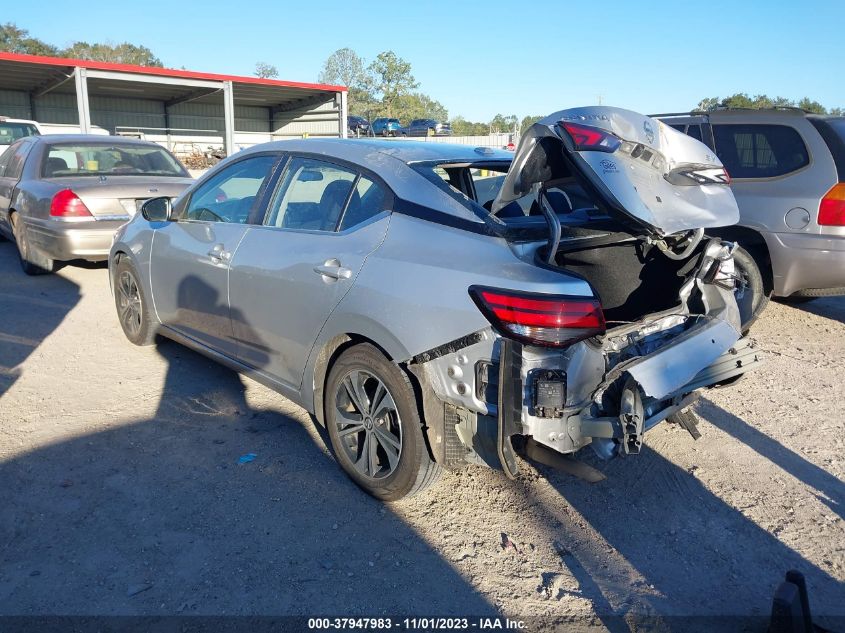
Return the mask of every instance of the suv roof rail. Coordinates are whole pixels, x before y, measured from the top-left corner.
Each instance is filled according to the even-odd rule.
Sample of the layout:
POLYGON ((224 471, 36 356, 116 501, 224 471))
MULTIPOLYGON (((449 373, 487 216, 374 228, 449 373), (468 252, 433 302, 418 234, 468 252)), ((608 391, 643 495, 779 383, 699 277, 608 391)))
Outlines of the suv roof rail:
POLYGON ((683 116, 687 116, 704 115, 709 113, 707 111, 699 110, 693 110, 691 111, 651 114, 647 116, 653 118, 668 117, 683 116))

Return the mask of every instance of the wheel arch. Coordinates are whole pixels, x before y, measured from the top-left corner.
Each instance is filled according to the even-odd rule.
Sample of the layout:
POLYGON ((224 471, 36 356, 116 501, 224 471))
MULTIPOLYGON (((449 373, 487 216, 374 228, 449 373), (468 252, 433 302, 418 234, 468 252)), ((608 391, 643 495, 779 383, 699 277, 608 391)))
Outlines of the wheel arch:
POLYGON ((774 276, 768 244, 764 236, 756 230, 745 226, 736 225, 711 230, 707 233, 718 236, 726 240, 736 242, 750 254, 759 268, 764 284, 766 292, 771 293, 774 287, 774 276))

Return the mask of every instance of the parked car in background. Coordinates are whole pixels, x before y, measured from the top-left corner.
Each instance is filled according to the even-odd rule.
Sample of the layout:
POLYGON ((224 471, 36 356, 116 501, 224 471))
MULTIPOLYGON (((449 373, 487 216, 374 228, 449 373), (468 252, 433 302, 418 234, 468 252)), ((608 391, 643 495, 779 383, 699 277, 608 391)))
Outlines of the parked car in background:
POLYGON ((725 166, 731 178, 731 186, 740 209, 740 219, 737 226, 715 231, 720 237, 738 242, 753 258, 759 273, 759 281, 753 280, 752 285, 762 285, 763 303, 769 294, 795 301, 809 300, 815 297, 845 294, 845 118, 809 114, 794 107, 763 110, 721 109, 707 113, 691 113, 657 116, 666 123, 711 147, 725 166))
POLYGON ((380 117, 371 122, 371 127, 373 135, 388 136, 396 136, 401 134, 403 129, 399 120, 400 119, 392 118, 380 117))
POLYGON ((451 127, 449 123, 442 123, 432 119, 415 119, 410 122, 408 127, 404 129, 404 133, 409 136, 424 136, 435 135, 440 136, 451 135, 451 127))
POLYGON ((36 136, 44 133, 39 123, 35 121, 20 119, 16 119, 0 116, 0 152, 19 139, 29 136, 36 136))
POLYGON ((369 133, 370 125, 368 121, 363 117, 355 115, 349 115, 347 118, 347 125, 350 135, 355 136, 367 136, 369 133))
POLYGON ((118 318, 129 341, 151 345, 157 333, 172 338, 271 387, 313 413, 326 428, 338 463, 360 487, 380 498, 393 501, 433 484, 441 469, 484 463, 516 476, 516 444, 532 459, 554 461, 589 444, 603 457, 639 453, 644 431, 691 405, 699 388, 729 382, 756 364, 756 352, 741 335, 731 245, 702 237, 706 228, 734 223, 739 214, 721 165, 706 146, 670 129, 656 136, 647 132, 662 124, 638 114, 613 108, 595 107, 558 112, 531 127, 514 155, 498 150, 445 144, 328 139, 274 142, 244 150, 214 168, 177 200, 152 199, 116 235, 108 262, 118 318), (480 200, 473 180, 492 171, 506 176, 494 199, 480 200))
POLYGON ((147 141, 95 135, 47 135, 24 137, 11 145, 0 157, 0 234, 16 241, 23 270, 28 274, 52 272, 58 262, 76 259, 99 261, 107 258, 115 230, 133 216, 146 199, 159 196, 177 196, 193 181, 179 161, 163 147, 147 141))

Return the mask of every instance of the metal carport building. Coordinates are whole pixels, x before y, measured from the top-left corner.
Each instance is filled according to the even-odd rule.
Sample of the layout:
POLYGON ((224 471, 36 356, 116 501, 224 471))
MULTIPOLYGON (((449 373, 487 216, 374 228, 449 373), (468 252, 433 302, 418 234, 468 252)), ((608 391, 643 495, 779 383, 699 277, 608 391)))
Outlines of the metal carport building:
POLYGON ((168 145, 172 149, 180 143, 220 143, 229 155, 241 147, 272 140, 310 136, 346 136, 347 92, 346 87, 158 68, 0 52, 0 114, 13 118, 33 119, 58 129, 72 127, 84 133, 97 130, 142 137, 168 145))

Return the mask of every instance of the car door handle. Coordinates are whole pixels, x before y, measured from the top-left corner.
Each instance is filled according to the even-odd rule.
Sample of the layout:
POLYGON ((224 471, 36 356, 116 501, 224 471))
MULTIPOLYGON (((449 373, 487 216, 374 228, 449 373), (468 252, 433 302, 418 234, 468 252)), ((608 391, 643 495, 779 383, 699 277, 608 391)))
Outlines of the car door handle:
POLYGON ((326 261, 323 265, 315 266, 313 270, 322 276, 337 280, 344 279, 350 279, 352 275, 352 271, 349 269, 341 266, 340 262, 336 259, 331 259, 326 261))

